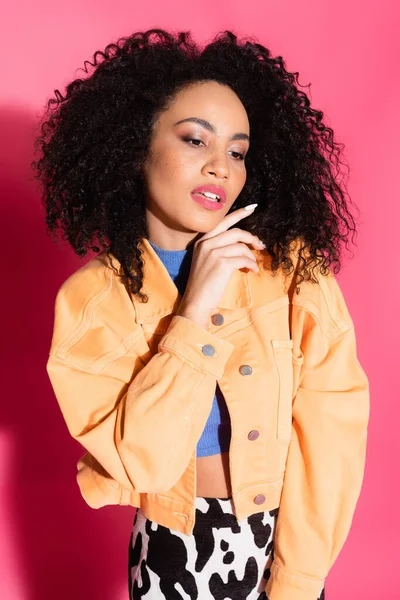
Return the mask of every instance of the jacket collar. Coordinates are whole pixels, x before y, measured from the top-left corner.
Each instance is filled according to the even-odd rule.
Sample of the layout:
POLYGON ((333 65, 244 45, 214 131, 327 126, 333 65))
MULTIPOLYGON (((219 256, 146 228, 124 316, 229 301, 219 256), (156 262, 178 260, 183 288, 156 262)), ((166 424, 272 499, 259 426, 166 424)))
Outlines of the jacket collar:
MULTIPOLYGON (((144 284, 142 290, 148 297, 148 303, 143 303, 131 295, 135 308, 138 323, 143 323, 153 319, 162 317, 177 311, 182 297, 163 263, 149 242, 147 238, 141 238, 140 245, 142 253, 143 264, 143 280, 144 284)), ((252 303, 248 274, 237 268, 232 274, 226 286, 222 297, 216 310, 221 309, 233 309, 250 307, 252 303)))

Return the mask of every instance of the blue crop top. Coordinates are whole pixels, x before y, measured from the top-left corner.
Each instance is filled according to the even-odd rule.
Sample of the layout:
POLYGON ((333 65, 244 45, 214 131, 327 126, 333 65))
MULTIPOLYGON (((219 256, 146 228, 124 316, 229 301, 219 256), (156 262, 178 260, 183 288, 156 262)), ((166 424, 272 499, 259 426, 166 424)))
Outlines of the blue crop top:
MULTIPOLYGON (((202 434, 197 445, 197 457, 218 454, 229 450, 231 434, 231 429, 230 416, 222 393, 217 383, 211 411, 202 434)), ((182 297, 183 296, 186 286, 190 270, 193 246, 188 249, 182 250, 164 250, 159 248, 149 240, 149 242, 163 263, 174 282, 182 297)))

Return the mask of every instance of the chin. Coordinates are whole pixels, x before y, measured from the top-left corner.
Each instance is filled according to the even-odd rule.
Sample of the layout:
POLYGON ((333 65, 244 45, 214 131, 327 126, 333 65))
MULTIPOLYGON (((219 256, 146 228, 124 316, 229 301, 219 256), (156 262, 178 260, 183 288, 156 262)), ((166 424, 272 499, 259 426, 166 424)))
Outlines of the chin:
POLYGON ((188 226, 188 231, 195 233, 201 234, 205 234, 209 232, 216 226, 217 222, 216 220, 214 223, 209 224, 203 223, 193 224, 193 226, 189 227, 188 226))

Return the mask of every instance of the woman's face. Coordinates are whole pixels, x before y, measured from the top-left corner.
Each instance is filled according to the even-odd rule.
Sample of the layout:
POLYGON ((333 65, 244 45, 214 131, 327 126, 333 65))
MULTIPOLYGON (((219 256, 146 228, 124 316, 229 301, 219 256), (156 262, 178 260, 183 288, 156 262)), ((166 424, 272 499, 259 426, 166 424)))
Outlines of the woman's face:
POLYGON ((246 179, 245 156, 249 148, 249 123, 246 110, 236 94, 229 87, 211 81, 192 85, 178 94, 169 109, 163 112, 154 126, 149 156, 144 167, 146 203, 146 216, 150 241, 161 248, 171 250, 184 250, 194 238, 213 229, 227 213, 244 186, 246 179), (195 201, 191 193, 195 188, 205 185, 215 185, 223 188, 226 194, 226 202, 217 210, 212 210, 195 201))

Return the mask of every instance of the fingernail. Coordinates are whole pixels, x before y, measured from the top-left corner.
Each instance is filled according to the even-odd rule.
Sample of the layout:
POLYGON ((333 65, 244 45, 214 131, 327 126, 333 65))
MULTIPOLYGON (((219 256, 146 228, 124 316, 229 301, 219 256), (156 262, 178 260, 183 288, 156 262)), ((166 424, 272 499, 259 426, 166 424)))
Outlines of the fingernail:
POLYGON ((256 207, 257 206, 259 205, 256 203, 257 204, 253 204, 245 206, 244 209, 249 211, 256 207))

